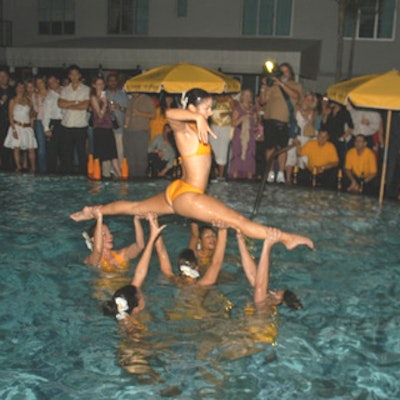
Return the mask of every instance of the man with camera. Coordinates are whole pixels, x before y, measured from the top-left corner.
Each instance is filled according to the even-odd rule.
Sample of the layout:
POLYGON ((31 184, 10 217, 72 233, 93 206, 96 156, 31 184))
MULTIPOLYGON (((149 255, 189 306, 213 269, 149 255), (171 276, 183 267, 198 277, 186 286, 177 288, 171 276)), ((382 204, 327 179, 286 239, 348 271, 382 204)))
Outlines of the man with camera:
MULTIPOLYGON (((289 141, 289 122, 291 117, 291 113, 295 113, 295 108, 302 96, 303 89, 301 83, 294 81, 294 71, 290 64, 286 63, 282 63, 275 72, 268 72, 262 81, 260 92, 260 97, 264 107, 264 134, 265 154, 267 165, 274 152, 287 146, 289 141), (289 109, 291 103, 292 108, 291 112, 289 109)), ((284 152, 278 156, 278 172, 276 179, 276 183, 285 183, 285 177, 284 173, 287 154, 284 152)), ((273 163, 267 177, 267 182, 271 183, 275 181, 274 163, 273 163)))

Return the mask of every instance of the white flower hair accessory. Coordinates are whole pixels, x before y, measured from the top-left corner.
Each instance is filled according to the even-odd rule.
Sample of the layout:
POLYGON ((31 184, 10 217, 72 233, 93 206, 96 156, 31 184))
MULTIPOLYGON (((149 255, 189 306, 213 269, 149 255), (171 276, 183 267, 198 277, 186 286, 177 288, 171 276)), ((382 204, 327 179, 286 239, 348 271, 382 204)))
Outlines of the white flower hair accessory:
POLYGON ((181 98, 180 102, 183 109, 186 109, 187 107, 188 101, 188 97, 186 96, 186 92, 182 92, 181 98))
POLYGON ((88 250, 93 251, 93 244, 87 232, 85 231, 83 232, 82 233, 82 237, 84 238, 86 246, 87 246, 88 250))
POLYGON ((200 275, 198 271, 194 269, 189 266, 185 265, 180 265, 180 267, 179 268, 183 275, 187 276, 194 279, 198 278, 200 275))
POLYGON ((122 320, 129 316, 127 312, 126 312, 129 308, 128 303, 126 299, 122 297, 116 297, 115 300, 115 304, 116 302, 118 312, 116 315, 117 320, 122 320))

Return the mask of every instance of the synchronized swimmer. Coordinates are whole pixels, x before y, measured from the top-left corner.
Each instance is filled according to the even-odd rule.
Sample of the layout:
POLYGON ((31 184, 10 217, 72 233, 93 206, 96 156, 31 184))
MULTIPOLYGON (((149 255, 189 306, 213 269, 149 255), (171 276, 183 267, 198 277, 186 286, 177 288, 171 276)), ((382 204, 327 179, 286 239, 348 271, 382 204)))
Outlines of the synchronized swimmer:
MULTIPOLYGON (((153 213, 157 215, 176 214, 210 224, 214 224, 218 221, 228 227, 240 232, 250 238, 264 240, 275 236, 275 228, 271 228, 250 220, 233 210, 217 199, 205 194, 212 160, 211 153, 211 148, 208 142, 208 136, 216 137, 209 126, 207 120, 212 114, 212 96, 201 89, 193 89, 186 94, 187 106, 183 109, 168 109, 166 115, 174 132, 176 142, 182 161, 182 178, 174 181, 167 187, 166 191, 142 201, 118 201, 99 206, 87 206, 70 216, 74 221, 82 221, 96 218, 96 207, 100 210, 103 215, 115 215, 119 214, 143 216, 153 213)), ((313 248, 313 242, 307 237, 291 233, 280 231, 278 241, 290 250, 298 246, 303 245, 313 248)))

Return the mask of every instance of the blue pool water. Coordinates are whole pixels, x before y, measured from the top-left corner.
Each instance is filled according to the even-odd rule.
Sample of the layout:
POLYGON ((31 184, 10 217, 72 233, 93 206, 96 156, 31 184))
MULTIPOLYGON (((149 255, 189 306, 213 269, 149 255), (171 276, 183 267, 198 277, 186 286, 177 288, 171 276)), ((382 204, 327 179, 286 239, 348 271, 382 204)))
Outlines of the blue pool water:
MULTIPOLYGON (((257 346, 243 340, 243 310, 252 294, 237 261, 236 237, 230 233, 224 272, 228 278, 215 288, 215 298, 229 298, 235 305, 229 318, 214 316, 197 320, 189 318, 176 320, 167 317, 167 310, 173 311, 181 293, 161 277, 154 257, 144 288, 147 305, 147 330, 127 338, 120 332, 116 321, 101 314, 101 303, 115 287, 128 281, 129 276, 107 277, 110 284, 94 270, 83 265, 82 261, 87 253, 80 233, 91 224, 70 221, 68 215, 86 204, 103 203, 118 199, 141 199, 159 192, 167 182, 110 182, 94 183, 78 177, 34 177, 2 174, 0 178, 1 225, 0 280, 0 399, 156 399, 161 398, 202 399, 400 399, 399 375, 400 361, 400 285, 399 281, 400 261, 400 209, 397 203, 386 203, 380 209, 375 199, 328 192, 268 185, 256 221, 311 236, 318 250, 297 249, 289 252, 279 245, 272 250, 271 287, 276 288, 292 288, 302 300, 305 309, 297 313, 281 306, 277 320, 279 331, 276 345, 257 346), (131 354, 132 374, 120 366, 120 361, 131 354)), ((209 192, 246 215, 250 215, 258 186, 250 183, 211 184, 209 192)), ((185 219, 169 215, 160 220, 168 225, 164 236, 172 259, 188 242, 188 229, 185 219)), ((131 217, 115 217, 107 220, 115 236, 116 248, 129 244, 132 239, 131 217)), ((252 242, 252 251, 258 256, 262 243, 252 242)))

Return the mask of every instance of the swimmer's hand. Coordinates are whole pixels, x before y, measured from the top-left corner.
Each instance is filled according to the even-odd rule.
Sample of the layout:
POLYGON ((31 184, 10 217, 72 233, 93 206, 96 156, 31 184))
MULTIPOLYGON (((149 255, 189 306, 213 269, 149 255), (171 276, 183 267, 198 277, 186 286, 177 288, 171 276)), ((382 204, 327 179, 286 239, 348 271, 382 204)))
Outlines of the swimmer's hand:
POLYGON ((198 139, 205 144, 209 143, 208 142, 208 135, 210 135, 214 138, 217 138, 216 134, 210 128, 206 119, 203 115, 199 114, 197 118, 196 117, 197 131, 198 139))
POLYGON ((85 206, 82 210, 82 211, 77 212, 70 215, 70 218, 77 222, 88 220, 96 218, 96 216, 94 212, 94 209, 99 207, 93 207, 85 206))
POLYGON ((228 225, 221 220, 214 220, 210 222, 213 224, 211 225, 219 229, 227 229, 228 227, 228 225))
POLYGON ((146 216, 149 222, 150 228, 150 236, 149 240, 155 241, 163 230, 166 228, 166 225, 163 225, 159 228, 158 221, 156 214, 150 213, 146 216))

